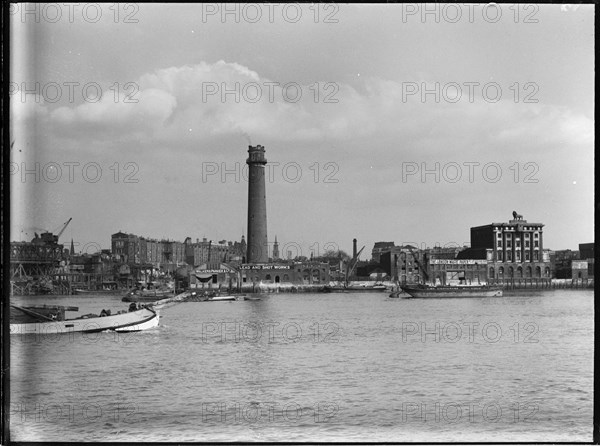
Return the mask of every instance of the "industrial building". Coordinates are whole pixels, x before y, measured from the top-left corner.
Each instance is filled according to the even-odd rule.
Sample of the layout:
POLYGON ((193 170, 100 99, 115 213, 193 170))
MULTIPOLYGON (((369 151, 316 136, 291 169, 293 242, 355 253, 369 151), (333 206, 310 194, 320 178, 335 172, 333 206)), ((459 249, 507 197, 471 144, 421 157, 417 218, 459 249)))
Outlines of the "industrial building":
POLYGON ((457 259, 472 260, 485 260, 487 264, 487 273, 485 277, 488 283, 516 283, 520 284, 549 282, 552 278, 549 251, 544 249, 543 240, 543 230, 544 224, 529 222, 513 211, 513 219, 506 222, 495 223, 471 228, 471 248, 458 252, 457 259))

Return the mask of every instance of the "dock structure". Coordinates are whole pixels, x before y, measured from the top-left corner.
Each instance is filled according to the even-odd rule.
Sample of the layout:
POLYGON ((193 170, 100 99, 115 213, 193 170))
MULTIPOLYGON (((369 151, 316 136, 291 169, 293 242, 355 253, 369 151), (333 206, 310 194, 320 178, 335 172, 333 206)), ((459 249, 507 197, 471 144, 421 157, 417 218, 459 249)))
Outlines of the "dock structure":
MULTIPOLYGON (((130 287, 134 285, 136 277, 129 274, 123 279, 114 268, 112 263, 105 264, 99 259, 93 266, 101 266, 101 271, 94 270, 84 271, 84 265, 78 265, 81 269, 73 264, 74 256, 54 239, 44 240, 37 237, 31 242, 11 242, 10 259, 10 279, 12 295, 39 295, 43 294, 66 295, 72 294, 76 288, 91 291, 113 289, 123 285, 130 287), (124 283, 118 283, 117 279, 124 283)), ((140 274, 139 269, 133 273, 140 274)), ((91 261, 94 256, 90 256, 91 261)))
POLYGON ((70 294, 70 284, 58 275, 64 265, 63 258, 63 246, 51 240, 50 241, 39 239, 36 233, 36 238, 31 242, 19 242, 11 243, 10 260, 10 270, 11 292, 16 295, 43 294, 70 294))

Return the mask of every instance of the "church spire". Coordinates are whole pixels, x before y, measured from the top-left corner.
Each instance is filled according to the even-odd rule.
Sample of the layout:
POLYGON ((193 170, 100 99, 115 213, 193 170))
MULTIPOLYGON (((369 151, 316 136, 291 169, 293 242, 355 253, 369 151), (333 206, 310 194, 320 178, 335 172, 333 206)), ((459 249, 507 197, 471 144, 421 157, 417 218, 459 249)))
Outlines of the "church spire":
POLYGON ((273 260, 279 259, 279 247, 277 239, 277 236, 275 236, 275 239, 273 247, 273 260))

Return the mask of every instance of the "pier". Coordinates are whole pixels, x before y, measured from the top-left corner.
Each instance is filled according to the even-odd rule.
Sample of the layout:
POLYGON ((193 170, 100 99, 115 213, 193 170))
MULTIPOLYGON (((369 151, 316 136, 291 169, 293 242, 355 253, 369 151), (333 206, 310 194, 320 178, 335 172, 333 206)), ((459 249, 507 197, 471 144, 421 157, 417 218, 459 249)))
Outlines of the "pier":
POLYGON ((568 279, 524 278, 514 278, 512 279, 488 279, 488 285, 501 286, 505 289, 587 289, 594 288, 594 278, 576 279, 568 279))

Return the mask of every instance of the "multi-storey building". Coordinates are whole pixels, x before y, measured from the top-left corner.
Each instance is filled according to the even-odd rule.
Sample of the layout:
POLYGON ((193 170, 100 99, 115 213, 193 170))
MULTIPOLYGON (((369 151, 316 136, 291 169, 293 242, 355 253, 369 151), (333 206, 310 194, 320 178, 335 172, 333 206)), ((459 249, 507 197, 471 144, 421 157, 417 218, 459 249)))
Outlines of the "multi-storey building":
POLYGON ((187 237, 183 245, 184 251, 183 257, 188 264, 194 266, 207 265, 208 268, 217 268, 221 263, 225 263, 229 261, 230 254, 230 250, 233 251, 233 243, 222 240, 216 243, 209 241, 204 237, 201 242, 198 238, 195 243, 192 243, 191 238, 187 237))
POLYGON ((427 275, 425 267, 425 262, 424 251, 416 248, 410 245, 394 246, 388 247, 384 252, 382 246, 382 251, 378 254, 380 261, 380 265, 385 272, 390 275, 391 280, 405 284, 409 284, 422 283, 427 280, 427 275))
POLYGON ((140 238, 136 235, 125 233, 121 231, 112 235, 111 240, 111 250, 113 255, 116 256, 119 261, 126 263, 140 263, 140 238))
POLYGON ((391 249, 395 247, 395 242, 376 242, 372 250, 372 255, 371 260, 377 263, 381 263, 381 255, 385 253, 390 253, 391 249))
POLYGON ((543 223, 529 223, 525 220, 520 219, 518 220, 511 220, 507 223, 494 223, 487 225, 471 228, 471 249, 487 249, 491 248, 493 251, 493 260, 497 262, 518 263, 542 262, 543 242, 543 223))
POLYGON ((428 248, 424 250, 424 261, 427 273, 427 281, 434 284, 440 284, 444 285, 466 283, 478 283, 485 282, 486 278, 486 267, 487 263, 485 259, 473 260, 467 260, 457 259, 459 253, 467 249, 466 247, 443 247, 437 246, 432 248, 428 248))
POLYGON ((581 260, 594 259, 594 243, 582 243, 584 244, 579 244, 579 248, 580 256, 581 260))
POLYGON ((567 249, 565 250, 555 250, 550 252, 551 268, 554 277, 560 279, 567 279, 572 277, 572 266, 574 260, 580 260, 580 251, 567 249))
POLYGON ((175 241, 150 239, 132 234, 128 234, 121 231, 112 235, 111 246, 112 253, 120 262, 138 265, 147 265, 156 268, 168 265, 179 265, 185 263, 185 247, 183 243, 175 241))
POLYGON ((471 228, 471 247, 457 254, 457 259, 487 260, 487 281, 498 282, 511 281, 523 279, 539 279, 550 280, 551 276, 550 260, 547 251, 543 247, 543 223, 531 223, 518 216, 507 223, 495 223, 471 228))

